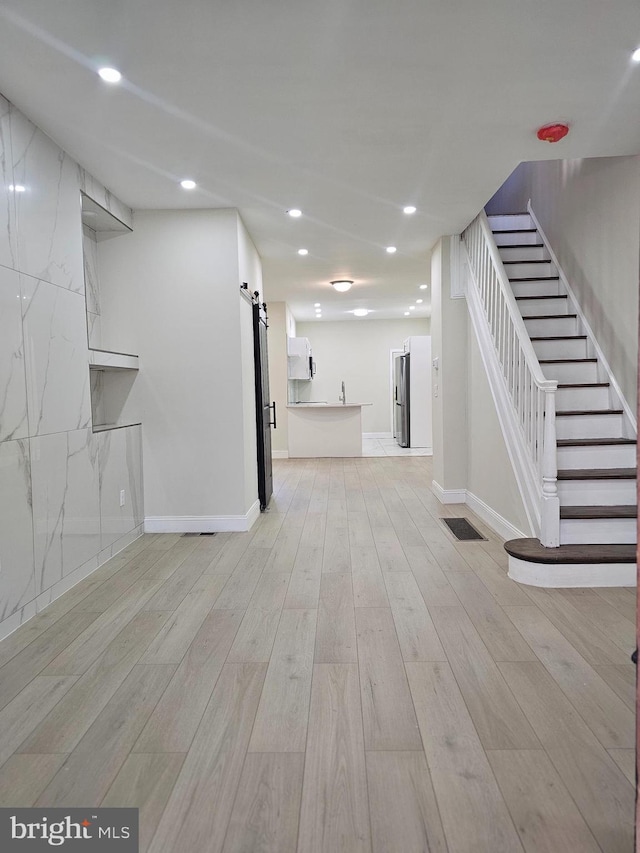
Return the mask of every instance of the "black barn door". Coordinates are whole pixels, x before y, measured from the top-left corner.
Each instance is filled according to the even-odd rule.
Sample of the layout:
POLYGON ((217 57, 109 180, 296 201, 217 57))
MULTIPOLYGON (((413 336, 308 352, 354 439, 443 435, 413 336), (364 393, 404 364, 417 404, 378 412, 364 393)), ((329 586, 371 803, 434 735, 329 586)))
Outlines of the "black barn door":
POLYGON ((253 318, 256 410, 257 434, 257 450, 258 484, 260 507, 263 512, 267 507, 273 491, 271 436, 271 426, 276 426, 276 418, 275 403, 270 404, 267 340, 267 324, 266 304, 254 302, 252 307, 253 318), (273 409, 273 425, 271 419, 273 409))

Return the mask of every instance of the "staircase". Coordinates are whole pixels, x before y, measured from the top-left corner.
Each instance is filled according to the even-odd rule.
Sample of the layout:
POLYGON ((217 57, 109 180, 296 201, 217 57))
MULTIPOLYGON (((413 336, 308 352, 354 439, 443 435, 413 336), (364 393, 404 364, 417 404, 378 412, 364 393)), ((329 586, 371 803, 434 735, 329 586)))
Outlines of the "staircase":
MULTIPOLYGON (((634 423, 569 290, 542 233, 529 213, 479 217, 485 240, 489 245, 483 256, 477 249, 478 229, 474 222, 463 236, 470 254, 472 271, 488 324, 492 325, 492 304, 496 299, 480 281, 486 274, 486 255, 491 255, 495 276, 504 288, 509 286, 544 378, 558 382, 555 394, 555 432, 560 548, 543 548, 536 539, 511 540, 505 546, 510 555, 510 575, 516 579, 547 586, 634 584, 637 512, 636 491, 636 436, 634 423), (610 572, 607 567, 617 564, 621 570, 610 572), (543 564, 554 567, 549 573, 542 568, 543 564), (581 583, 580 572, 586 573, 581 583)), ((491 329, 495 346, 498 351, 500 334, 491 329)), ((505 356, 499 358, 505 373, 505 356)), ((549 417, 545 408, 543 417, 545 424, 549 417)), ((505 303, 514 304, 509 293, 505 303)))

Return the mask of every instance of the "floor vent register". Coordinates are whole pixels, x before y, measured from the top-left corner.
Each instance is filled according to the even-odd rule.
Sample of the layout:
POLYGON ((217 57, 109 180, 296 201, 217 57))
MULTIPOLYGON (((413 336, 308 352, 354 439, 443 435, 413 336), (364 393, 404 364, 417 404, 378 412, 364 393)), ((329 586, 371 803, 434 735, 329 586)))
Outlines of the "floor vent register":
POLYGON ((456 538, 461 541, 487 540, 466 518, 441 518, 456 538))

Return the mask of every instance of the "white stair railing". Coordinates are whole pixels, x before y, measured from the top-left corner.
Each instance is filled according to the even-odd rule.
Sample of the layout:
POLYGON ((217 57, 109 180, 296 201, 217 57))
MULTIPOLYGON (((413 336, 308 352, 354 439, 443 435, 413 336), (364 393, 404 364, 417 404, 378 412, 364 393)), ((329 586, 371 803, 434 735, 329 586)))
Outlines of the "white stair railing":
POLYGON ((557 483, 555 396, 558 382, 544 377, 514 296, 484 210, 463 232, 462 239, 468 258, 470 273, 468 299, 479 306, 494 348, 505 390, 511 402, 511 434, 517 434, 524 450, 524 464, 519 467, 529 481, 526 485, 529 494, 537 498, 533 507, 534 521, 542 546, 558 547, 560 522, 557 483))

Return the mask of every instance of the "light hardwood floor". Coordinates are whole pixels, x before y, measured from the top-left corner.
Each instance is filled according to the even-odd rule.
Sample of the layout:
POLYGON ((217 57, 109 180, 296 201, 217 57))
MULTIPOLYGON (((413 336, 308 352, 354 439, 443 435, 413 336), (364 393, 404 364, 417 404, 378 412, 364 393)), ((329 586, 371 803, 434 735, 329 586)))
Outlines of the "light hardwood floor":
POLYGON ((373 458, 276 461, 274 468, 274 498, 250 533, 209 536, 149 535, 140 539, 0 644, 0 806, 139 806, 142 850, 154 853, 295 853, 392 853, 631 852, 633 848, 635 670, 629 659, 635 643, 635 589, 550 591, 519 586, 508 579, 502 542, 464 507, 441 506, 431 492, 430 458, 373 458), (465 514, 489 537, 486 542, 458 543, 438 518, 465 514))

